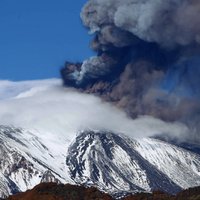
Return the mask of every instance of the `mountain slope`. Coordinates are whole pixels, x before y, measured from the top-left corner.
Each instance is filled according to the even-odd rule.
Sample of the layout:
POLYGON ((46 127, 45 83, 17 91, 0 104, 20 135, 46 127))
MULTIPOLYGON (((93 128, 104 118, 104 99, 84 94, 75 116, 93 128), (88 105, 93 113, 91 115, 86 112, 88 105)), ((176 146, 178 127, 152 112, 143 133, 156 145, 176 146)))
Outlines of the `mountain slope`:
POLYGON ((48 147, 43 144, 41 139, 38 138, 36 134, 34 135, 33 133, 26 130, 12 127, 4 126, 0 126, 0 155, 1 157, 0 168, 1 185, 0 192, 1 197, 21 191, 25 191, 33 187, 41 182, 47 182, 51 181, 58 182, 71 182, 67 175, 64 162, 60 162, 61 158, 65 159, 66 155, 62 154, 56 157, 56 152, 52 152, 48 147))
POLYGON ((97 187, 101 190, 117 196, 121 196, 125 193, 134 193, 144 191, 149 191, 159 190, 171 193, 176 193, 184 188, 193 187, 200 185, 200 156, 191 152, 159 140, 150 138, 140 139, 134 140, 120 134, 120 135, 105 131, 82 131, 70 144, 67 138, 60 138, 56 135, 6 126, 0 126, 0 153, 2 158, 0 164, 0 171, 1 183, 0 194, 2 197, 11 194, 33 188, 33 187, 41 182, 51 182, 80 184, 97 187), (51 141, 56 141, 53 145, 51 141))
POLYGON ((127 137, 106 132, 85 131, 79 135, 69 149, 67 159, 67 164, 70 170, 72 179, 73 179, 78 183, 89 185, 88 184, 96 185, 103 190, 115 193, 120 191, 123 192, 149 191, 156 190, 161 190, 170 193, 175 193, 181 189, 200 185, 200 156, 187 151, 183 149, 159 140, 149 138, 136 140, 131 139, 127 137))
POLYGON ((183 149, 176 147, 178 146, 171 145, 168 143, 164 142, 154 139, 142 139, 136 147, 136 149, 145 159, 151 163, 158 169, 164 173, 178 185, 185 189, 189 187, 194 187, 200 185, 200 156, 196 154, 193 154, 183 149))

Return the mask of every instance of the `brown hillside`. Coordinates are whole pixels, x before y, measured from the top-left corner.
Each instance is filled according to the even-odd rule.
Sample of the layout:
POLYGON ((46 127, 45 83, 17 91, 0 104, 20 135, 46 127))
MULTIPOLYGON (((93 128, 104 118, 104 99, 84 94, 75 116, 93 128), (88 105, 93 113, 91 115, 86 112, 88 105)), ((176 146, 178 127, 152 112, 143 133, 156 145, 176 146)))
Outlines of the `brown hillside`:
POLYGON ((59 185, 55 183, 43 183, 28 191, 27 192, 14 195, 9 197, 7 200, 112 200, 112 198, 108 195, 101 192, 94 188, 85 188, 81 186, 77 186, 69 185, 70 184, 65 185, 61 184, 59 185))
MULTIPOLYGON (((92 188, 86 188, 82 186, 76 186, 67 184, 67 185, 52 183, 41 183, 41 184, 37 186, 31 190, 29 190, 26 192, 17 194, 9 197, 7 200, 115 200, 109 195, 101 192, 95 188, 91 187, 92 188)), ((122 199, 120 200, 200 200, 200 187, 196 187, 198 188, 193 188, 183 191, 175 196, 169 195, 158 191, 151 194, 147 193, 141 193, 129 196, 122 199)))
POLYGON ((174 198, 170 195, 157 191, 151 194, 147 193, 141 193, 129 196, 123 199, 124 200, 170 200, 174 198))

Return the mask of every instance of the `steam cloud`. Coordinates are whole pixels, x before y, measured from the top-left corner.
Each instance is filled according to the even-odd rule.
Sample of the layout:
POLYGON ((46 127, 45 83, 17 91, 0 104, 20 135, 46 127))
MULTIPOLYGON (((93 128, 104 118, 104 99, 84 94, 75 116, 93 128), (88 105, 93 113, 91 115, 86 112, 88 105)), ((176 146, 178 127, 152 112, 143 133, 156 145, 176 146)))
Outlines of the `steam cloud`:
POLYGON ((81 17, 84 24, 94 36, 91 46, 93 50, 97 51, 97 56, 89 59, 80 64, 67 63, 61 72, 65 85, 75 87, 85 92, 99 95, 105 100, 112 102, 119 107, 124 109, 132 118, 136 118, 141 115, 149 115, 170 122, 184 122, 190 129, 190 133, 189 138, 194 141, 200 141, 200 126, 198 122, 200 121, 200 25, 200 0, 97 0, 88 0, 81 13, 81 17))
POLYGON ((177 123, 166 123, 160 120, 149 117, 142 117, 136 120, 133 120, 127 117, 125 113, 108 103, 102 102, 101 99, 92 95, 82 94, 70 89, 63 88, 60 80, 42 80, 44 81, 12 82, 5 81, 7 82, 0 81, 0 94, 4 97, 0 101, 0 119, 1 125, 9 125, 26 128, 32 130, 32 129, 39 130, 39 134, 44 133, 52 134, 56 137, 72 140, 80 130, 90 129, 95 130, 108 130, 117 133, 125 133, 132 137, 137 138, 149 136, 156 134, 161 133, 181 135, 187 133, 187 129, 184 125, 177 123), (10 87, 14 90, 9 91, 10 87))

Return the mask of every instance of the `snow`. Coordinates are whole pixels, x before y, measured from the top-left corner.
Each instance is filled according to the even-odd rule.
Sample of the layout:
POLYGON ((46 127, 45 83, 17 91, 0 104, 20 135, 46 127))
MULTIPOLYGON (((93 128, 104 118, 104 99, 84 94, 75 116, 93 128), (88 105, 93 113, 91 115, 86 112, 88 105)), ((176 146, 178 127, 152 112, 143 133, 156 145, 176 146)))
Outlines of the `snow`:
MULTIPOLYGON (((0 165, 0 172, 2 172, 5 180, 7 178, 7 182, 12 181, 20 191, 25 191, 34 187, 35 185, 39 184, 45 172, 50 169, 57 180, 63 183, 74 183, 69 176, 67 167, 65 163, 67 152, 67 147, 68 143, 66 143, 62 140, 58 143, 51 143, 53 138, 49 137, 45 141, 40 138, 39 135, 43 135, 43 133, 38 131, 34 132, 27 130, 17 128, 1 126, 0 131, 0 151, 3 155, 0 165)), ((9 184, 5 181, 3 184, 9 188, 9 184)))
POLYGON ((115 146, 114 149, 114 156, 113 163, 115 163, 117 167, 123 169, 123 172, 128 175, 129 176, 127 176, 132 183, 137 185, 141 188, 142 188, 146 191, 150 191, 151 189, 148 183, 148 181, 145 170, 141 169, 141 168, 137 162, 136 160, 131 159, 131 158, 127 153, 127 152, 120 147, 119 146, 115 146))
POLYGON ((56 137, 55 134, 39 132, 38 130, 28 130, 11 127, 0 126, 0 141, 3 141, 0 146, 0 151, 4 156, 0 166, 0 174, 3 180, 0 192, 6 194, 11 193, 8 181, 11 179, 22 192, 33 187, 41 181, 43 175, 47 170, 51 170, 56 179, 63 183, 69 183, 74 184, 76 183, 94 185, 107 192, 114 193, 121 191, 123 192, 150 191, 157 188, 154 181, 158 184, 163 184, 161 188, 170 190, 174 187, 173 182, 183 188, 193 187, 200 184, 200 156, 180 148, 155 139, 147 138, 134 140, 123 136, 105 133, 95 132, 90 133, 80 132, 80 135, 72 143, 60 137, 56 137), (94 171, 93 164, 95 164, 99 175, 95 178, 93 172, 94 171), (13 167, 19 164, 22 157, 26 160, 13 171, 13 167), (71 175, 71 171, 80 169, 74 178, 71 175), (112 155, 111 157, 106 154, 110 152, 112 155), (66 165, 66 158, 70 158, 66 165), (109 171, 105 167, 105 165, 109 167, 109 171), (168 181, 165 177, 169 177, 168 181), (166 179, 168 182, 166 186, 166 179))
POLYGON ((187 151, 183 149, 159 140, 147 138, 139 140, 138 139, 138 144, 135 148, 142 156, 161 171, 171 178, 176 184, 180 186, 184 189, 191 187, 199 186, 200 184, 200 156, 193 153, 187 151))

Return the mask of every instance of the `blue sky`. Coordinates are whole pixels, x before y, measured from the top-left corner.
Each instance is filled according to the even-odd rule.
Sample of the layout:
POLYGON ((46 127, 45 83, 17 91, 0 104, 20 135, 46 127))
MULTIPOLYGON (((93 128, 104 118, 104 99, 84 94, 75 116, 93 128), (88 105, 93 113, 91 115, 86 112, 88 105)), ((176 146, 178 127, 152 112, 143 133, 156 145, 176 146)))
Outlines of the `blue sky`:
POLYGON ((5 0, 0 0, 0 79, 19 80, 42 79, 54 77, 59 77, 59 70, 66 60, 75 61, 80 61, 92 55, 92 52, 89 47, 90 36, 88 35, 86 30, 81 23, 79 15, 80 15, 80 11, 86 0, 5 0))

